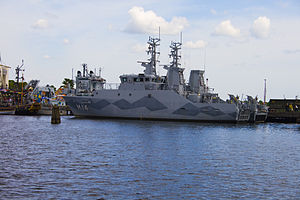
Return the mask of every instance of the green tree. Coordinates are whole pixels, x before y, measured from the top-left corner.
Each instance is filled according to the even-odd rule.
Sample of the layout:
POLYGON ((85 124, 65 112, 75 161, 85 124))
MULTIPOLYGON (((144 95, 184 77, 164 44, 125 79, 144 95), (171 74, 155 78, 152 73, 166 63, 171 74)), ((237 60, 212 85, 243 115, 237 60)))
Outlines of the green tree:
POLYGON ((62 81, 63 86, 61 87, 68 87, 68 84, 70 84, 70 88, 73 89, 74 89, 74 81, 72 79, 64 78, 63 83, 62 81))
POLYGON ((9 89, 11 90, 15 90, 16 86, 16 84, 14 80, 9 80, 9 89))
POLYGON ((49 87, 54 89, 54 91, 56 91, 56 87, 53 85, 51 85, 47 84, 46 87, 49 87))
POLYGON ((56 91, 56 87, 53 85, 49 86, 55 90, 53 91, 56 91))
MULTIPOLYGON (((22 91, 22 82, 19 82, 19 85, 16 84, 18 83, 13 80, 9 80, 9 89, 15 91, 22 91)), ((27 84, 27 82, 23 82, 23 91, 25 91, 25 88, 27 84)))

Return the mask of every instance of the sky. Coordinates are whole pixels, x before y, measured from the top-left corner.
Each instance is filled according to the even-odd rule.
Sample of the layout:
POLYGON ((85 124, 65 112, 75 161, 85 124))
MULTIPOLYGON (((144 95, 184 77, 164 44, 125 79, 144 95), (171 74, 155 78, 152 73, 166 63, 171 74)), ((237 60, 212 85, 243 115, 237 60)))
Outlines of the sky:
MULTIPOLYGON (((1 62, 12 67, 10 71, 10 80, 15 78, 15 69, 24 58, 24 73, 25 81, 36 79, 40 80, 40 85, 52 84, 57 87, 61 86, 64 78, 72 78, 72 70, 75 77, 77 70, 81 70, 81 64, 86 63, 89 69, 98 71, 101 67, 101 75, 110 83, 118 83, 120 74, 143 73, 143 68, 136 61, 145 61, 148 57, 146 53, 146 43, 150 35, 158 38, 158 26, 161 30, 160 64, 168 64, 170 60, 168 54, 171 41, 180 41, 180 33, 182 33, 182 56, 181 63, 185 70, 184 74, 187 82, 190 70, 195 69, 205 69, 209 85, 223 98, 227 98, 227 93, 242 96, 251 95, 263 100, 264 79, 267 79, 267 99, 274 98, 291 98, 300 97, 300 0, 229 0, 225 1, 209 0, 149 0, 145 1, 135 0, 107 0, 0 0, 0 46, 1 62)), ((165 75, 166 71, 161 66, 157 70, 160 75, 165 75)))

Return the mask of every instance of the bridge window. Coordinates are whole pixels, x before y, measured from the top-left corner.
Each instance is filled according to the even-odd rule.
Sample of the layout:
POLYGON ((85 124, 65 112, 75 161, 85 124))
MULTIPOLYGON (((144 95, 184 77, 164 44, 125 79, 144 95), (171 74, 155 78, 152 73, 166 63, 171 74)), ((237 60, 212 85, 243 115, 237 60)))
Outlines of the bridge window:
POLYGON ((127 82, 127 77, 122 77, 121 81, 123 82, 127 82))
POLYGON ((145 80, 142 78, 134 78, 134 82, 143 82, 145 80))

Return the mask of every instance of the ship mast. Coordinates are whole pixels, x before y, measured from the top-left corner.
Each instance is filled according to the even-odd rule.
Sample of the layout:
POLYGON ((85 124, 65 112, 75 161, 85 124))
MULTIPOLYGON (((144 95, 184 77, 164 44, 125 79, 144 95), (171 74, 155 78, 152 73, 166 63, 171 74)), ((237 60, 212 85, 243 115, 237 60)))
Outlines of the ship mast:
POLYGON ((267 93, 266 88, 266 79, 264 79, 264 104, 266 104, 266 91, 267 93))
POLYGON ((24 69, 20 69, 24 66, 24 60, 22 60, 22 64, 17 66, 15 70, 16 72, 16 79, 18 91, 20 89, 19 86, 19 80, 22 79, 23 81, 23 77, 24 76, 20 77, 20 71, 26 71, 24 69))
POLYGON ((88 74, 87 68, 87 64, 83 63, 82 65, 83 69, 83 77, 86 77, 88 74))
POLYGON ((182 65, 180 63, 181 55, 179 55, 179 50, 181 49, 182 43, 180 42, 171 42, 170 49, 171 49, 171 53, 169 55, 170 58, 172 59, 169 66, 167 65, 164 66, 164 70, 165 68, 168 72, 167 73, 167 79, 168 87, 176 91, 181 95, 184 95, 184 85, 185 83, 183 75, 184 68, 179 67, 182 65))
POLYGON ((159 38, 155 38, 149 37, 149 39, 147 43, 149 44, 148 49, 147 51, 146 51, 149 56, 150 54, 150 59, 149 57, 148 62, 144 62, 138 61, 139 64, 140 62, 142 66, 145 67, 145 71, 144 69, 145 74, 150 75, 157 75, 156 72, 157 63, 159 63, 159 61, 157 57, 161 54, 160 53, 157 49, 157 48, 160 44, 160 36, 159 38))
POLYGON ((170 63, 170 67, 180 67, 181 64, 180 63, 181 55, 179 55, 179 50, 181 49, 182 43, 180 42, 171 42, 170 49, 171 47, 171 53, 169 55, 170 58, 172 58, 172 61, 170 63))

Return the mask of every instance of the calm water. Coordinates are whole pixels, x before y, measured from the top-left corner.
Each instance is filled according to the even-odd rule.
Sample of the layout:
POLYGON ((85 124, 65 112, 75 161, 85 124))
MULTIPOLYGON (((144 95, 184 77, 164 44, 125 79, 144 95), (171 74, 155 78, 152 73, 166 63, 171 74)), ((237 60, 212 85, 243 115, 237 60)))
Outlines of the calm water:
POLYGON ((300 199, 300 125, 292 124, 229 125, 169 122, 77 119, 72 117, 63 117, 61 125, 50 125, 50 117, 0 116, 0 199, 160 199, 296 199, 300 199))

